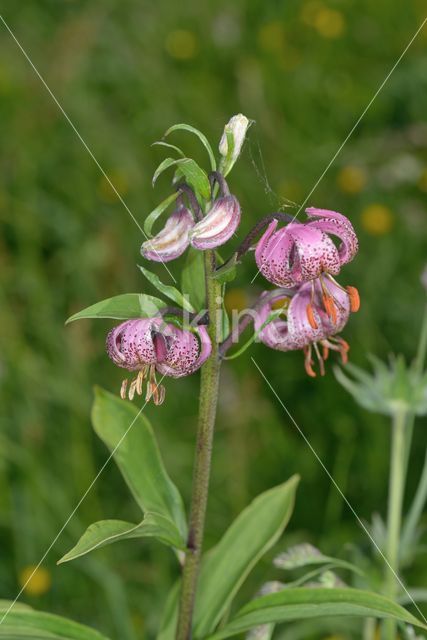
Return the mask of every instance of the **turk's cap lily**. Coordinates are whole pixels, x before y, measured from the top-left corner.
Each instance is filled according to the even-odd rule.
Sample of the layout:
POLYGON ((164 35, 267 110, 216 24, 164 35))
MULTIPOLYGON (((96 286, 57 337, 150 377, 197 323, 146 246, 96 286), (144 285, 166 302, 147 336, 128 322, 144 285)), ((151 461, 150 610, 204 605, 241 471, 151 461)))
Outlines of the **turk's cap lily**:
POLYGON ((305 211, 311 220, 305 223, 291 222, 286 226, 277 230, 278 220, 272 221, 258 243, 255 253, 256 262, 259 270, 267 280, 278 286, 285 287, 297 286, 319 277, 323 273, 338 275, 343 264, 349 262, 356 255, 358 248, 357 238, 352 225, 348 219, 340 213, 321 209, 310 208, 305 211), (330 235, 339 239, 340 243, 337 247, 330 235))
POLYGON ((143 243, 141 247, 141 254, 147 259, 159 262, 167 262, 175 259, 182 255, 189 245, 190 241, 189 237, 189 233, 194 225, 194 221, 193 216, 190 210, 184 206, 180 206, 171 214, 162 230, 153 237, 143 243))
POLYGON ((241 211, 239 201, 232 195, 226 195, 215 200, 212 207, 205 217, 193 226, 189 234, 191 244, 195 249, 204 250, 215 248, 223 244, 228 241, 238 228, 241 217, 241 211))
MULTIPOLYGON (((141 395, 144 381, 148 378, 146 399, 153 397, 156 404, 162 404, 164 397, 164 387, 157 382, 155 375, 156 371, 165 376, 178 378, 192 374, 203 365, 210 355, 211 351, 211 343, 206 327, 200 326, 193 332, 189 330, 181 329, 170 323, 166 323, 160 316, 155 318, 129 320, 122 323, 109 332, 106 343, 107 352, 111 360, 119 367, 138 372, 137 376, 131 383, 129 389, 129 399, 133 399, 135 392, 141 395)), ((121 390, 121 396, 125 399, 128 381, 124 379, 121 390)))
POLYGON ((219 151, 222 157, 221 166, 222 172, 225 177, 228 174, 237 160, 241 152, 245 139, 247 130, 250 125, 250 120, 242 114, 234 115, 225 126, 219 145, 219 151), (231 140, 231 145, 229 144, 231 140))
POLYGON ((333 281, 328 281, 327 285, 319 280, 302 285, 285 307, 284 317, 280 316, 264 326, 272 310, 271 300, 262 306, 254 324, 260 341, 271 348, 281 351, 303 350, 305 355, 305 367, 308 374, 313 377, 316 375, 313 369, 312 352, 313 348, 319 362, 321 375, 324 375, 324 361, 328 358, 329 350, 340 351, 343 362, 347 361, 348 344, 341 338, 335 335, 345 327, 352 309, 352 298, 348 291, 333 281), (325 290, 326 286, 329 299, 329 308, 325 309, 325 290))

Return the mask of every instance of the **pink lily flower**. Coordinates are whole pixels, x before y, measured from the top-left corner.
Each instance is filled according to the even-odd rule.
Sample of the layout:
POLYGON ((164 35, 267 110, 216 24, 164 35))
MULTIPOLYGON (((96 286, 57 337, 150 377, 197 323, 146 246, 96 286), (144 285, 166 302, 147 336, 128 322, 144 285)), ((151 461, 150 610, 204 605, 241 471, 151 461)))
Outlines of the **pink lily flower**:
MULTIPOLYGON (((323 306, 332 321, 337 313, 337 302, 329 289, 336 290, 332 285, 338 285, 332 276, 338 275, 343 264, 350 262, 357 253, 358 243, 354 228, 348 219, 340 213, 322 209, 310 208, 305 211, 312 220, 306 223, 291 222, 286 226, 276 231, 278 220, 273 220, 258 243, 255 253, 257 266, 266 279, 278 286, 289 287, 299 286, 305 283, 319 279, 322 292, 323 306), (329 235, 337 237, 341 242, 337 247, 329 235)), ((350 299, 352 311, 357 311, 360 305, 359 296, 356 287, 346 287, 350 299)), ((311 306, 307 306, 308 314, 311 306)))
POLYGON ((272 305, 271 301, 262 307, 254 323, 255 329, 261 342, 274 349, 282 351, 303 350, 305 357, 305 367, 307 374, 312 377, 316 376, 313 366, 313 350, 318 359, 321 375, 325 374, 324 362, 327 358, 330 350, 338 351, 344 364, 348 360, 349 344, 337 335, 345 327, 352 309, 352 301, 348 291, 336 283, 329 281, 326 286, 319 281, 303 284, 292 298, 278 298, 277 303, 283 302, 284 310, 283 314, 262 328, 272 311, 272 305), (324 289, 327 285, 328 294, 334 301, 335 318, 331 318, 324 308, 324 289))
MULTIPOLYGON (((152 397, 157 406, 164 401, 165 387, 156 381, 156 371, 163 375, 178 378, 191 374, 201 367, 211 354, 211 342, 205 327, 200 325, 196 330, 197 336, 189 330, 183 330, 170 323, 165 323, 161 317, 145 319, 133 319, 122 323, 109 332, 106 343, 107 352, 111 360, 118 366, 131 371, 138 371, 136 378, 132 381, 129 388, 128 396, 131 401, 136 393, 141 396, 143 384, 147 377, 146 402, 152 397)), ((120 395, 124 399, 126 395, 128 382, 126 378, 122 384, 120 395)))
POLYGON ((162 230, 152 238, 144 242, 141 247, 141 254, 147 259, 159 262, 167 262, 175 259, 182 255, 190 244, 189 233, 194 224, 193 216, 190 210, 183 206, 180 206, 171 214, 162 230))

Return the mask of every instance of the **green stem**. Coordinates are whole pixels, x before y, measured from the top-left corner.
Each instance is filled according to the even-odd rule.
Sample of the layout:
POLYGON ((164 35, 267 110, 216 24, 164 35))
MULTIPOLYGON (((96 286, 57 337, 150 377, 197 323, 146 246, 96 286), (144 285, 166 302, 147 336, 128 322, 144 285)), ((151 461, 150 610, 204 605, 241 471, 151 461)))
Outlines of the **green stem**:
POLYGON ((424 311, 420 337, 416 356, 414 366, 416 372, 421 375, 424 368, 427 350, 427 306, 426 304, 424 311))
MULTIPOLYGON (((414 371, 418 376, 422 375, 424 369, 427 351, 427 303, 424 308, 424 312, 418 344, 416 356, 413 363, 413 367, 414 371)), ((410 455, 415 421, 415 414, 412 412, 408 412, 407 417, 407 425, 405 430, 406 434, 405 439, 406 456, 405 465, 405 477, 406 479, 410 455)))
POLYGON ((221 307, 221 292, 220 285, 212 277, 215 267, 215 259, 213 251, 205 251, 205 270, 207 301, 207 307, 210 319, 208 329, 212 344, 212 352, 210 357, 202 368, 199 407, 199 417, 196 447, 188 541, 183 570, 179 613, 176 640, 187 640, 191 639, 192 622, 201 557, 210 474, 212 446, 217 406, 220 366, 220 361, 218 347, 220 331, 219 327, 221 307))
MULTIPOLYGON (((406 458, 405 437, 406 410, 401 408, 396 410, 393 417, 391 451, 388 505, 387 538, 386 555, 388 562, 385 578, 385 592, 390 599, 396 600, 399 588, 398 572, 399 568, 399 548, 402 514, 403 494, 404 490, 406 458)), ((395 640, 396 636, 397 624, 395 620, 387 620, 384 624, 384 639, 389 640, 395 640)))

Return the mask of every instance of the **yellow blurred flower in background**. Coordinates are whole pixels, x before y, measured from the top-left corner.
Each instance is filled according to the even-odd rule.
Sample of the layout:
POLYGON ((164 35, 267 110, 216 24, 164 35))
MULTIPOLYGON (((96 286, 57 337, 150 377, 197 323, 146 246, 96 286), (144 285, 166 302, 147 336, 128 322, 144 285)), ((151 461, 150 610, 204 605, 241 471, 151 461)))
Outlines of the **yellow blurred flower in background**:
POLYGON ((364 169, 353 165, 349 165, 342 168, 337 176, 337 183, 339 188, 344 192, 353 194, 361 191, 364 187, 367 181, 367 175, 364 169))
POLYGON ((312 27, 323 37, 328 38, 338 38, 344 33, 346 26, 345 18, 342 13, 335 9, 330 8, 320 2, 315 0, 304 3, 301 13, 301 18, 303 22, 312 27))
POLYGON ((234 310, 239 312, 240 311, 247 308, 249 304, 249 302, 246 291, 244 289, 236 288, 231 288, 226 292, 224 300, 224 305, 227 312, 231 314, 234 310))
POLYGON ((394 225, 394 214, 389 208, 381 204, 369 204, 361 213, 361 222, 362 226, 367 233, 377 236, 386 234, 390 232, 394 225))
POLYGON ((284 28, 281 22, 277 21, 271 21, 261 26, 258 33, 258 43, 261 49, 272 52, 282 52, 285 38, 284 28))
POLYGON ((98 193, 103 201, 109 203, 117 202, 118 198, 117 192, 122 198, 128 192, 129 184, 125 175, 118 171, 110 173, 108 176, 112 184, 116 190, 115 192, 113 188, 105 176, 101 176, 98 185, 98 193))
POLYGON ((198 44, 196 36, 192 31, 181 29, 177 29, 168 33, 165 40, 165 48, 169 55, 174 58, 180 60, 189 60, 193 58, 197 55, 198 48, 198 44))
POLYGON ((51 588, 52 581, 50 572, 45 568, 41 566, 37 567, 33 565, 29 565, 20 571, 19 576, 19 584, 26 594, 32 596, 40 596, 46 593, 51 588))
POLYGON ((284 27, 282 23, 278 21, 271 21, 261 26, 258 33, 258 44, 261 49, 269 53, 274 54, 275 60, 280 64, 283 69, 288 71, 296 68, 300 62, 301 57, 298 51, 287 41, 284 27))

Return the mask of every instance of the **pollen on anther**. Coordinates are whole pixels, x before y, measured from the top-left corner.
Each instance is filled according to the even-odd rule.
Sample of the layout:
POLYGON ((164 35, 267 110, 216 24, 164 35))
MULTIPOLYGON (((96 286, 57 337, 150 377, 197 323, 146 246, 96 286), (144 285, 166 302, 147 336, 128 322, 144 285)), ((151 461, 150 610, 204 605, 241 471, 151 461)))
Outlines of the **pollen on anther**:
POLYGON ((360 297, 357 288, 352 286, 347 286, 346 289, 349 296, 350 304, 350 308, 352 312, 357 312, 360 308, 360 297))

